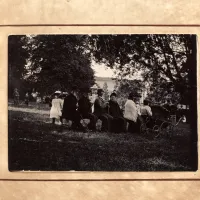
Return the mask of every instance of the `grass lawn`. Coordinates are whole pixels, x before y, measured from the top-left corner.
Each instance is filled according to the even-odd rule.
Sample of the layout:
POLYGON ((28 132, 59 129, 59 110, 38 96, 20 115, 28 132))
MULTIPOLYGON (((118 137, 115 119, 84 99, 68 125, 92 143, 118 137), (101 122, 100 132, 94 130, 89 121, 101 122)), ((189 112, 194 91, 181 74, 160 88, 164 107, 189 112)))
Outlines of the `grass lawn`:
MULTIPOLYGON (((22 170, 47 171, 51 170, 55 171, 59 170, 66 171, 70 170, 83 171, 180 171, 191 170, 189 163, 189 152, 190 136, 189 125, 185 124, 181 124, 174 137, 170 139, 162 137, 156 139, 149 136, 136 135, 127 133, 116 134, 112 133, 103 133, 99 132, 91 133, 74 132, 63 126, 52 125, 47 112, 26 112, 9 109, 9 171, 22 170)), ((38 108, 47 111, 49 108, 43 105, 44 108, 38 108)), ((24 108, 24 105, 18 107, 24 108)))

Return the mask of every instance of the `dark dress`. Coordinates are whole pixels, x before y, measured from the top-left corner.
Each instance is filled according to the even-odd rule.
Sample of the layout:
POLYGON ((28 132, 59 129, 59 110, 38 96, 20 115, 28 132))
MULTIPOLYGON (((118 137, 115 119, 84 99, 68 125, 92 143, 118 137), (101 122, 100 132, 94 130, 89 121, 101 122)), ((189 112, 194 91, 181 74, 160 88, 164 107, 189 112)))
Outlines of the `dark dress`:
POLYGON ((97 98, 94 103, 94 113, 101 121, 102 119, 102 131, 111 131, 111 126, 113 117, 112 116, 108 114, 107 105, 103 99, 102 97, 97 97, 97 98))
POLYGON ((90 124, 89 122, 88 128, 94 131, 96 130, 96 123, 98 118, 93 114, 92 113, 92 108, 91 110, 92 105, 89 99, 89 98, 83 96, 83 97, 80 98, 78 102, 79 107, 78 110, 81 115, 81 117, 86 119, 90 119, 90 124))
POLYGON ((122 132, 126 132, 126 121, 123 117, 123 114, 120 108, 118 103, 114 101, 111 101, 110 99, 109 104, 108 111, 111 116, 113 117, 112 124, 112 131, 117 133, 122 132))
POLYGON ((77 110, 77 102, 78 102, 76 97, 72 94, 69 94, 66 98, 65 96, 63 107, 62 118, 69 120, 73 121, 72 122, 72 128, 76 129, 76 128, 80 129, 84 129, 80 122, 81 118, 81 117, 78 111, 77 110))

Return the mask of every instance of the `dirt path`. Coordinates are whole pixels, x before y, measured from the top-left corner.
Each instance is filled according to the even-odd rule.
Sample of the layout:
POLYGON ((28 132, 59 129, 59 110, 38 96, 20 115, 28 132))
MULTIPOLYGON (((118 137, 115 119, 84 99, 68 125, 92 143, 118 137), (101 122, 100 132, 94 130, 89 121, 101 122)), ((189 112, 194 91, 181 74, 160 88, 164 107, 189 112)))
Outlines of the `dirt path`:
POLYGON ((45 114, 49 115, 49 111, 45 110, 40 110, 36 108, 28 108, 18 107, 10 105, 8 106, 8 110, 13 111, 19 111, 29 113, 33 113, 40 114, 44 115, 45 114))

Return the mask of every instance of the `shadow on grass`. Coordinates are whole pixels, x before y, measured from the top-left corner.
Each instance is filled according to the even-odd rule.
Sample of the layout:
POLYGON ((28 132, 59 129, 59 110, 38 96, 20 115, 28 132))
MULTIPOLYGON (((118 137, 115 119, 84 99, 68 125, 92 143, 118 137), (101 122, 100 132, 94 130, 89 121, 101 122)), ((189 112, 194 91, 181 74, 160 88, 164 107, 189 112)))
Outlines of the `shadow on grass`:
POLYGON ((70 170, 83 171, 186 171, 190 171, 190 167, 188 162, 189 158, 189 136, 188 127, 185 127, 185 132, 181 135, 177 135, 170 140, 165 138, 160 138, 154 139, 151 137, 121 133, 121 134, 93 132, 87 133, 70 131, 69 129, 64 126, 58 126, 47 123, 49 120, 47 115, 27 113, 13 111, 9 111, 9 170, 12 171, 20 170, 47 171, 66 171, 70 170))

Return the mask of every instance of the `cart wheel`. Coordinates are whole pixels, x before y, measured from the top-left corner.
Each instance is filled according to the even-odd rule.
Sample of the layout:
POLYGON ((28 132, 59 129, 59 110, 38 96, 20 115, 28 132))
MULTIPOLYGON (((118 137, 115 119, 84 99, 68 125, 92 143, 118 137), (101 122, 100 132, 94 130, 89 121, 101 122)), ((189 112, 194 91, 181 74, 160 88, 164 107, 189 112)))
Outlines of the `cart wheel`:
POLYGON ((156 138, 159 137, 160 133, 159 126, 157 125, 156 124, 153 128, 154 137, 156 138))
POLYGON ((165 135, 163 136, 168 136, 170 131, 169 130, 170 124, 167 122, 163 122, 160 126, 159 130, 160 134, 165 135))
POLYGON ((140 133, 142 134, 146 134, 147 132, 147 128, 145 124, 142 124, 140 127, 140 133))

